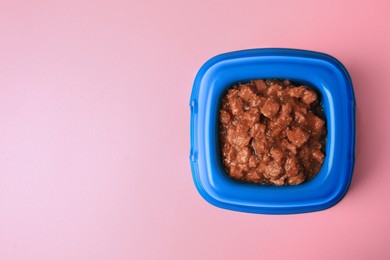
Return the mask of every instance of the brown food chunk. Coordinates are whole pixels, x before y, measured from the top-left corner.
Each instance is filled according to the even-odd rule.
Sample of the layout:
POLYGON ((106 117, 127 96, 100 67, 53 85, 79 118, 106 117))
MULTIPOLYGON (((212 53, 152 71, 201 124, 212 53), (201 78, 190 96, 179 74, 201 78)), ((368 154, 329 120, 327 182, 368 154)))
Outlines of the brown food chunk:
POLYGON ((234 165, 234 166, 231 167, 229 172, 230 176, 231 177, 235 179, 239 179, 238 180, 244 177, 244 173, 242 169, 239 167, 234 165))
POLYGON ((292 117, 290 116, 291 110, 292 108, 290 104, 283 104, 281 108, 281 110, 279 114, 275 120, 269 122, 269 129, 271 130, 272 134, 272 136, 277 136, 281 134, 283 132, 282 131, 286 130, 287 126, 292 122, 292 117))
POLYGON ((263 178, 264 180, 264 178, 260 172, 256 169, 251 169, 247 174, 245 180, 249 182, 257 182, 257 183, 261 181, 263 178))
POLYGON ((263 124, 257 122, 257 123, 254 124, 252 128, 251 128, 249 132, 251 137, 254 137, 260 135, 264 135, 265 133, 266 126, 263 124))
POLYGON ((258 95, 254 95, 256 96, 253 96, 251 100, 248 102, 248 106, 250 107, 254 107, 257 108, 261 106, 265 101, 265 99, 261 97, 258 96, 258 95))
POLYGON ((288 177, 292 177, 298 175, 299 169, 300 169, 295 156, 289 156, 286 161, 284 168, 288 177))
POLYGON ((230 102, 229 102, 231 110, 231 112, 233 115, 237 115, 242 112, 243 112, 244 106, 243 100, 242 99, 238 97, 233 97, 235 98, 231 98, 230 102))
POLYGON ((241 149, 237 152, 237 161, 239 164, 243 164, 248 163, 251 153, 250 149, 248 148, 250 147, 245 147, 241 149))
POLYGON ((311 132, 319 134, 322 134, 321 128, 322 130, 325 124, 325 121, 317 116, 313 115, 314 114, 309 114, 307 117, 308 124, 308 128, 311 132))
POLYGON ((277 97, 282 95, 282 88, 281 86, 277 84, 274 84, 269 87, 268 87, 266 91, 266 95, 268 95, 270 97, 277 97))
POLYGON ((259 158, 257 156, 253 155, 249 158, 248 164, 250 168, 253 168, 257 166, 259 162, 259 158))
POLYGON ((280 145, 281 143, 281 146, 290 151, 290 153, 295 155, 297 152, 297 147, 285 139, 282 139, 280 145))
POLYGON ((265 84, 264 80, 255 80, 253 81, 259 93, 262 93, 267 87, 266 82, 265 84))
POLYGON ((261 113, 268 118, 270 118, 274 116, 279 110, 280 105, 275 101, 271 99, 267 99, 261 109, 261 113))
POLYGON ((288 184, 291 185, 296 185, 300 184, 305 181, 305 176, 301 171, 298 175, 294 176, 288 178, 288 184))
POLYGON ((251 108, 251 109, 240 114, 238 117, 239 122, 244 128, 249 130, 255 123, 259 121, 259 118, 260 114, 257 108, 251 108))
POLYGON ((317 93, 313 90, 301 85, 297 86, 289 80, 261 79, 244 84, 239 84, 229 89, 222 100, 219 114, 221 151, 223 163, 230 177, 240 181, 271 185, 297 185, 313 178, 319 171, 325 158, 324 152, 326 133, 325 120, 322 114, 322 110, 317 93))
POLYGON ((297 98, 301 98, 303 95, 306 89, 305 87, 301 86, 300 87, 290 88, 287 90, 287 94, 291 97, 297 98))
POLYGON ((265 171, 265 175, 266 177, 275 178, 279 176, 283 171, 282 167, 278 164, 275 162, 271 162, 270 164, 266 166, 265 171))
POLYGON ((279 163, 281 162, 283 157, 284 157, 283 151, 280 149, 275 148, 271 148, 271 149, 270 153, 272 157, 275 161, 279 163))
POLYGON ((306 123, 306 118, 303 113, 299 112, 300 111, 295 111, 294 114, 294 119, 298 124, 302 125, 306 123))
POLYGON ((238 95, 242 98, 243 101, 247 102, 251 100, 251 98, 255 96, 255 94, 254 92, 249 85, 242 85, 242 86, 239 91, 238 95))
POLYGON ((222 124, 226 125, 230 122, 231 118, 230 114, 226 111, 224 110, 220 110, 220 120, 222 124))
POLYGON ((255 136, 257 137, 253 138, 252 145, 253 149, 255 153, 255 154, 259 155, 263 154, 267 152, 266 139, 261 136, 255 136))
POLYGON ((224 161, 226 165, 230 165, 232 161, 236 159, 237 155, 237 153, 233 147, 228 143, 225 143, 222 149, 222 150, 224 161))
POLYGON ((251 138, 246 132, 242 126, 236 126, 232 125, 226 132, 226 141, 232 145, 235 149, 239 149, 249 144, 251 138))
POLYGON ((306 89, 303 94, 302 99, 302 100, 305 104, 310 105, 312 103, 317 100, 317 94, 313 91, 306 89))
POLYGON ((291 143, 297 146, 297 147, 301 147, 308 139, 309 138, 309 134, 298 127, 297 127, 292 130, 288 131, 287 132, 287 136, 291 143))
POLYGON ((321 163, 324 161, 324 155, 320 150, 316 150, 312 153, 312 157, 316 160, 321 163))

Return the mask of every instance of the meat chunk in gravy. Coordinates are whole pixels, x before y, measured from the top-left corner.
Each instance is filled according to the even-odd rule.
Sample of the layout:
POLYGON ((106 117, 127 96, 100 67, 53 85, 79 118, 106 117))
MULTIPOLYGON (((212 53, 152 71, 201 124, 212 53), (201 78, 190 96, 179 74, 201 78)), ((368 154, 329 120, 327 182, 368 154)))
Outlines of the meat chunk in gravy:
POLYGON ((232 86, 223 97, 219 113, 221 151, 223 164, 230 177, 239 181, 269 185, 297 185, 309 180, 316 176, 320 169, 325 158, 326 126, 319 98, 315 90, 303 85, 296 85, 288 80, 257 80, 232 86))

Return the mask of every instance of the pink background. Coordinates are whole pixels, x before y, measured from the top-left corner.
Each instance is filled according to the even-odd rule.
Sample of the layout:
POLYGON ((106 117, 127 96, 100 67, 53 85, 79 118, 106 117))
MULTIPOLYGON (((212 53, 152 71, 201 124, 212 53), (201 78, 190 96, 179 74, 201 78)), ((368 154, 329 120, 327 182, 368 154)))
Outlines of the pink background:
POLYGON ((172 0, 164 1, 0 1, 0 259, 56 259, 267 259, 390 259, 390 156, 389 87, 390 66, 389 1, 302 1, 187 1, 172 0), (204 201, 197 192, 192 181, 189 162, 189 99, 194 77, 200 66, 209 58, 223 52, 258 47, 288 47, 321 51, 335 56, 345 64, 353 79, 358 106, 356 167, 352 184, 347 195, 337 206, 325 211, 307 214, 279 216, 247 214, 218 209, 204 201))

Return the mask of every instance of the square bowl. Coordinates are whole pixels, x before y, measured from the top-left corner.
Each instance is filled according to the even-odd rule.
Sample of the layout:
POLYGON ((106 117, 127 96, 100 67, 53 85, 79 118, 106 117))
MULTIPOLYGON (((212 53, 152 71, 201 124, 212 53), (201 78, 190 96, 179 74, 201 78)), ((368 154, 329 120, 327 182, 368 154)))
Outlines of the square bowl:
POLYGON ((190 102, 191 117, 190 122, 190 161, 194 183, 201 196, 211 204, 221 208, 245 212, 269 214, 288 214, 309 212, 321 210, 331 207, 339 202, 348 190, 352 177, 355 158, 355 101, 351 79, 345 67, 336 59, 326 54, 303 50, 271 48, 238 51, 219 55, 207 61, 200 69, 194 81, 190 102), (251 80, 273 78, 286 79, 313 87, 320 95, 327 127, 325 158, 321 169, 315 178, 302 184, 294 186, 267 186, 238 182, 229 177, 223 166, 218 135, 219 123, 219 108, 222 97, 228 88, 239 82, 247 82, 251 80))

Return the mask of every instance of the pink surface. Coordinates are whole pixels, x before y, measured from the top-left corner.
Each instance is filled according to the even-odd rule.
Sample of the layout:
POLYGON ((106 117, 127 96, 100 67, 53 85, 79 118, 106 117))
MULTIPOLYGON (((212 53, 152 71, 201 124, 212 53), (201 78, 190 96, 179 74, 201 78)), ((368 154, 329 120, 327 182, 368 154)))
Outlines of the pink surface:
POLYGON ((390 259, 390 253, 390 171, 389 158, 390 134, 389 109, 390 89, 387 83, 390 73, 389 1, 236 1, 132 1, 0 1, 0 260, 57 259, 279 259, 390 259), (246 214, 219 209, 206 203, 196 191, 192 181, 189 163, 189 98, 195 74, 204 61, 218 53, 257 47, 289 47, 321 51, 335 56, 345 64, 353 79, 358 106, 356 167, 352 185, 346 197, 336 206, 328 210, 311 214, 278 216, 246 214))

